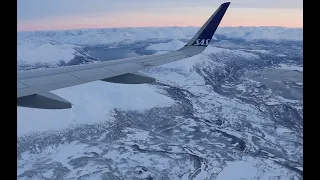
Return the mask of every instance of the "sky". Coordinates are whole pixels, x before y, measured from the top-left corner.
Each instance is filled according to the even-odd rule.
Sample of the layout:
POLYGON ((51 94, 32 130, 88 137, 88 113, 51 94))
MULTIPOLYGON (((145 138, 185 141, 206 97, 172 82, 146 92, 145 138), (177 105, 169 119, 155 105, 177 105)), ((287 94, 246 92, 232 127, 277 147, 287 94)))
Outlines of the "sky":
MULTIPOLYGON (((218 0, 17 0, 17 31, 48 30, 57 30, 87 28, 135 27, 166 26, 202 26, 204 23, 223 2, 229 2, 218 0)), ((303 0, 230 0, 231 3, 220 25, 221 26, 264 26, 303 27, 303 0)))

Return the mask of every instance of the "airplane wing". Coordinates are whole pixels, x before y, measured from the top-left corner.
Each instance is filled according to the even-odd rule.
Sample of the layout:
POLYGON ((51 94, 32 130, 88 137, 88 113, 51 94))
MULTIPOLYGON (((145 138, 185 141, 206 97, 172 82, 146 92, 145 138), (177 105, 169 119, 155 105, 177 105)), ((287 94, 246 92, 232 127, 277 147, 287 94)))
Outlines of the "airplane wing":
POLYGON ((136 72, 147 68, 157 66, 193 56, 203 52, 210 42, 226 11, 229 6, 230 2, 226 2, 221 5, 192 38, 186 45, 179 50, 162 54, 150 55, 114 60, 96 63, 44 69, 40 70, 34 70, 17 72, 17 106, 46 109, 60 109, 71 108, 72 104, 66 100, 50 92, 49 91, 99 80, 109 82, 131 84, 147 83, 155 81, 155 79, 136 72))

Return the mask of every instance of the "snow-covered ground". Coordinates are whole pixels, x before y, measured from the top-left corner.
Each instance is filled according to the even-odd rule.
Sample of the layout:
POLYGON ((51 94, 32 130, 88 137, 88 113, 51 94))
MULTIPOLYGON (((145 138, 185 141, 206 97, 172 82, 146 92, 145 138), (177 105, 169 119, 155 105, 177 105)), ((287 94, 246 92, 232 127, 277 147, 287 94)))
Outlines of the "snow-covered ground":
POLYGON ((17 123, 18 127, 17 130, 19 136, 29 132, 35 131, 58 130, 69 127, 70 125, 83 124, 91 124, 105 121, 112 118, 114 108, 125 110, 130 110, 139 111, 156 107, 164 107, 172 105, 175 102, 170 98, 158 93, 161 91, 147 85, 127 85, 102 82, 102 80, 75 86, 52 91, 54 93, 73 103, 73 108, 64 110, 53 110, 33 109, 21 107, 17 107, 17 123))
MULTIPOLYGON (((276 27, 240 27, 218 29, 219 34, 229 36, 226 38, 243 38, 245 42, 225 39, 216 47, 214 42, 202 53, 193 57, 145 70, 141 72, 158 79, 156 84, 129 85, 109 83, 98 81, 53 91, 56 94, 72 102, 74 106, 70 109, 62 110, 46 110, 17 107, 18 114, 18 179, 178 179, 282 179, 302 179, 302 137, 302 101, 283 98, 277 91, 243 75, 247 71, 258 72, 266 67, 271 68, 276 64, 285 69, 292 70, 295 63, 299 64, 302 59, 302 49, 297 42, 290 44, 273 42, 252 44, 246 42, 256 39, 275 40, 283 42, 287 40, 302 40, 302 29, 291 29, 276 27), (290 69, 286 63, 286 56, 290 57, 290 69), (284 49, 283 56, 279 57, 279 51, 284 49)), ((60 60, 67 61, 86 46, 118 43, 124 46, 134 42, 151 38, 168 41, 164 43, 146 42, 145 50, 155 51, 159 53, 176 50, 184 46, 182 39, 189 39, 198 29, 193 27, 179 28, 142 28, 79 30, 18 33, 18 57, 26 63, 33 64, 37 61, 55 63, 60 60)), ((287 89, 298 88, 293 86, 287 89)))
POLYGON ((179 49, 183 47, 186 43, 184 43, 178 40, 175 39, 167 43, 163 43, 153 44, 147 47, 146 49, 148 50, 165 51, 174 51, 179 49))
POLYGON ((302 72, 303 72, 303 67, 299 66, 290 65, 284 64, 278 64, 280 65, 280 69, 292 70, 296 70, 302 72))
POLYGON ((18 65, 25 64, 33 64, 41 62, 41 63, 48 64, 54 64, 60 61, 68 62, 69 61, 74 58, 74 57, 77 53, 76 49, 74 49, 80 46, 78 46, 70 44, 58 43, 54 43, 46 42, 42 43, 26 42, 21 42, 23 43, 18 43, 17 48, 17 61, 18 65))
POLYGON ((248 40, 249 41, 262 39, 260 40, 295 40, 302 41, 303 39, 303 29, 301 28, 294 28, 274 27, 221 27, 223 28, 218 28, 217 33, 218 34, 224 35, 230 38, 236 38, 248 40))

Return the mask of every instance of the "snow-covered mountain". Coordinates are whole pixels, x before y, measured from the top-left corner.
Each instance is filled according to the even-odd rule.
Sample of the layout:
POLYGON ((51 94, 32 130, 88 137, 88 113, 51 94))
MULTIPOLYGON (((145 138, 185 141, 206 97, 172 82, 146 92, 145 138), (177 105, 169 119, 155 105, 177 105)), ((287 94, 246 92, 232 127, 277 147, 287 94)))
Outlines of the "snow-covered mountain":
MULTIPOLYGON (((88 45, 111 44, 126 41, 131 41, 146 40, 155 38, 180 39, 188 39, 194 35, 199 29, 199 27, 145 27, 143 28, 116 28, 94 29, 59 30, 51 31, 44 31, 18 32, 18 41, 23 42, 23 41, 52 40, 56 40, 64 43, 82 45, 88 45)), ((248 40, 268 39, 269 40, 302 40, 303 36, 303 28, 270 27, 219 27, 216 33, 218 35, 223 35, 229 38, 238 38, 248 40)))
MULTIPOLYGON (((18 179, 219 179, 302 179, 303 171, 302 139, 303 135, 302 89, 303 85, 302 74, 302 29, 291 29, 275 27, 240 27, 238 28, 219 28, 216 38, 203 53, 193 57, 145 70, 141 72, 158 79, 155 84, 129 85, 108 83, 99 81, 52 91, 73 103, 75 107, 65 110, 46 110, 17 107, 18 115, 18 179)), ((68 65, 71 59, 81 56, 83 61, 71 61, 79 63, 97 61, 89 52, 88 47, 98 49, 111 48, 130 49, 138 54, 160 53, 178 49, 196 32, 197 28, 189 27, 185 28, 145 28, 82 30, 18 33, 18 57, 24 58, 24 65, 18 64, 18 70, 27 70, 38 65, 33 62, 49 62, 46 67, 56 66, 55 62, 62 60, 68 65), (26 56, 29 47, 34 55, 26 56), (70 51, 73 56, 66 56, 63 52, 70 51), (36 54, 42 54, 42 59, 38 59, 36 54), (50 47, 45 50, 39 47, 50 47)))
MULTIPOLYGON (((42 31, 20 32, 17 33, 18 41, 17 47, 18 55, 18 65, 23 66, 31 64, 48 64, 55 65, 68 62, 71 58, 69 57, 80 58, 84 57, 87 58, 91 57, 87 54, 81 53, 73 49, 83 46, 96 46, 98 45, 111 47, 115 47, 120 44, 126 44, 139 41, 144 41, 152 39, 181 39, 188 40, 194 35, 199 28, 197 27, 162 27, 160 28, 151 27, 147 28, 117 28, 95 29, 81 29, 73 30, 51 31, 42 31)), ((303 32, 301 28, 266 27, 220 27, 217 31, 216 35, 229 39, 229 38, 240 39, 248 41, 261 40, 287 40, 302 41, 303 36, 303 32)))

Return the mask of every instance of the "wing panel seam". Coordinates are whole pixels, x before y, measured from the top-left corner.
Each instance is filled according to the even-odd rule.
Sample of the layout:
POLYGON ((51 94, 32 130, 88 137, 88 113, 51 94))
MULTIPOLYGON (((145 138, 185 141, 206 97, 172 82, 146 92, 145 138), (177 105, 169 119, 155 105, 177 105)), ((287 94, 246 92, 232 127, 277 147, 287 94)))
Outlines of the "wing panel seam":
POLYGON ((18 80, 17 79, 18 82, 30 88, 30 86, 26 84, 21 82, 18 80))
POLYGON ((65 74, 67 74, 78 79, 83 82, 85 82, 85 81, 78 77, 68 73, 65 74))

